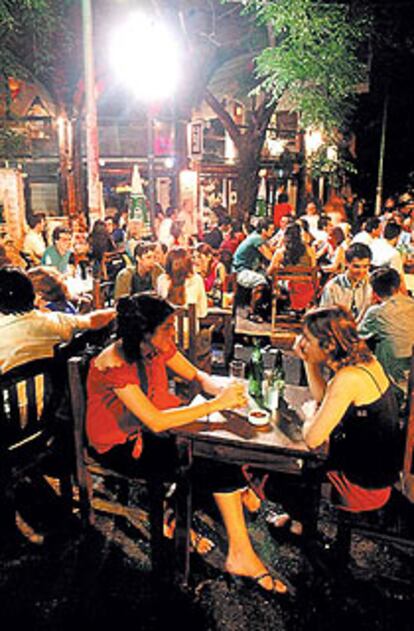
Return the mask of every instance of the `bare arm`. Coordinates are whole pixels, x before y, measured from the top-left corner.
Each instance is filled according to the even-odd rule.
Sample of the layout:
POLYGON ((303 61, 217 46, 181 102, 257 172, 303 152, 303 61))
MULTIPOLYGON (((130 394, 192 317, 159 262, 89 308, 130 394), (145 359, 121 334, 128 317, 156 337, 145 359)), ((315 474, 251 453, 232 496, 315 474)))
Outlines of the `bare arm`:
POLYGON ((223 386, 217 384, 213 377, 207 373, 198 369, 190 362, 178 351, 167 363, 168 367, 181 377, 189 381, 196 380, 200 385, 203 391, 214 396, 221 394, 223 391, 223 386))
POLYGON ((273 254, 273 253, 270 247, 267 243, 263 243, 258 249, 262 256, 269 261, 271 261, 273 254))
POLYGON ((126 407, 152 431, 158 433, 182 426, 192 422, 203 416, 214 412, 243 406, 246 402, 243 386, 234 382, 218 396, 213 399, 194 406, 185 406, 163 410, 161 410, 154 406, 138 385, 131 384, 119 389, 115 389, 115 393, 126 407))
POLYGON ((84 318, 89 321, 90 328, 94 329, 98 329, 106 326, 116 318, 116 312, 114 308, 108 308, 106 309, 101 309, 93 311, 90 313, 80 317, 84 318))
POLYGON ((283 252, 281 249, 277 249, 274 253, 272 257, 271 261, 266 271, 266 274, 270 276, 277 267, 279 267, 283 257, 283 252))
POLYGON ((342 372, 337 374, 327 387, 325 396, 319 409, 313 418, 305 422, 303 428, 303 435, 307 445, 311 448, 316 448, 326 441, 334 429, 340 422, 349 406, 355 399, 355 388, 359 387, 359 381, 353 374, 346 372, 342 372))

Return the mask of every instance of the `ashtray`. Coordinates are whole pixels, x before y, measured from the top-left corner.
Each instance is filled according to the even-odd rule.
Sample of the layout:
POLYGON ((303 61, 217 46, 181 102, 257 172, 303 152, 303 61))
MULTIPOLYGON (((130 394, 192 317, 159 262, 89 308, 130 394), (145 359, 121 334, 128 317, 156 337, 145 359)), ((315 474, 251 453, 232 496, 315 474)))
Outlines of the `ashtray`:
POLYGON ((248 419, 249 423, 255 426, 259 427, 263 426, 268 425, 270 418, 269 412, 261 409, 256 409, 249 412, 248 419))

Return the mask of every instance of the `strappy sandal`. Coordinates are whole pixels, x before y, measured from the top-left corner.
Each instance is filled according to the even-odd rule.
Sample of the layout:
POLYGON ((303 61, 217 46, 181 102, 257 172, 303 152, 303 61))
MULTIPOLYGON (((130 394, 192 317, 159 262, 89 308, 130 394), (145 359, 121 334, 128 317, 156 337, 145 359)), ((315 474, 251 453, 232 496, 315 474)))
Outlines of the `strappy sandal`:
POLYGON ((255 577, 251 577, 232 574, 229 575, 230 581, 239 587, 245 587, 252 591, 256 591, 262 595, 272 598, 286 598, 289 596, 293 596, 296 594, 296 590, 292 584, 286 579, 280 575, 273 575, 268 571, 267 571, 255 577), (267 589, 262 585, 261 581, 269 576, 272 581, 273 586, 271 589, 267 589), (285 589, 281 590, 277 588, 277 583, 281 584, 285 589))
POLYGON ((243 505, 250 513, 255 514, 259 512, 262 504, 262 500, 255 491, 255 490, 249 487, 242 492, 242 501, 243 505))
POLYGON ((215 543, 210 539, 195 531, 194 529, 190 529, 190 533, 191 551, 196 552, 202 556, 204 556, 211 552, 215 547, 215 543))
MULTIPOLYGON (((191 551, 194 551, 203 556, 212 551, 215 547, 215 543, 210 539, 197 532, 193 529, 190 529, 190 539, 191 551)), ((164 518, 163 529, 164 537, 171 540, 174 536, 176 523, 174 512, 171 510, 166 513, 164 518)))

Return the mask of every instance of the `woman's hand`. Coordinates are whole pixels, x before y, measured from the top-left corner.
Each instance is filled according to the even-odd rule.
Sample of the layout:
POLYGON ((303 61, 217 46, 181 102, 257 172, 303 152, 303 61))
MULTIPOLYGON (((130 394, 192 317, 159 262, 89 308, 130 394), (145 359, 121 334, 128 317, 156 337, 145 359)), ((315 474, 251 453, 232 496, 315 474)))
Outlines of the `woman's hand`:
POLYGON ((293 350, 298 357, 304 362, 308 361, 307 358, 305 350, 305 340, 304 335, 300 334, 296 336, 295 341, 293 346, 293 350))
POLYGON ((244 384, 237 382, 233 382, 227 387, 216 397, 215 402, 219 405, 218 410, 238 408, 243 407, 247 405, 247 399, 244 384))

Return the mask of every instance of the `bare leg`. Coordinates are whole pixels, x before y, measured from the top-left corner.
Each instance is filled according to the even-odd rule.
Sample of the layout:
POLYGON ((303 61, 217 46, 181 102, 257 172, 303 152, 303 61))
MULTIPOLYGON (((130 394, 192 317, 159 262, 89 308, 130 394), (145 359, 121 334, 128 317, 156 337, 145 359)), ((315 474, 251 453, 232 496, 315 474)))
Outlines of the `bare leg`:
MULTIPOLYGON (((242 506, 241 491, 237 491, 230 493, 215 493, 214 497, 223 519, 227 534, 229 545, 225 566, 226 570, 232 574, 251 577, 255 577, 265 573, 267 569, 262 562, 254 550, 247 529, 242 506)), ((271 577, 267 576, 260 581, 261 586, 265 589, 283 592, 287 591, 286 587, 282 582, 277 580, 273 581, 271 577)))
POLYGON ((255 312, 256 307, 263 294, 265 285, 260 285, 258 286, 253 288, 252 291, 251 297, 250 310, 251 314, 254 314, 255 312))

